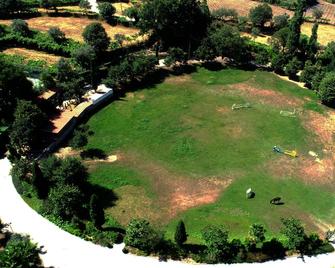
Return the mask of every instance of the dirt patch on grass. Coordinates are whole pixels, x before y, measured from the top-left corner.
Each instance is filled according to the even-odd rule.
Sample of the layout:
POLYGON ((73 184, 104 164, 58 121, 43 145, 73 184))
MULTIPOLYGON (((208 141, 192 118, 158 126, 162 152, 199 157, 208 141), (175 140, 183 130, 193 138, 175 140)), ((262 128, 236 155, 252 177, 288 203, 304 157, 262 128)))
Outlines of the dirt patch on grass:
MULTIPOLYGON (((121 156, 121 160, 123 163, 138 168, 147 175, 147 178, 152 186, 152 189, 156 200, 155 202, 159 208, 160 212, 159 223, 166 223, 173 218, 179 213, 191 208, 206 204, 214 203, 218 198, 224 189, 228 187, 233 180, 233 176, 232 175, 220 178, 192 178, 179 175, 172 172, 165 168, 161 164, 142 160, 140 156, 133 153, 128 153, 121 156)), ((155 218, 151 220, 157 220, 155 218)))
POLYGON ((318 140, 322 142, 325 146, 326 147, 325 149, 329 150, 333 149, 334 145, 335 137, 335 112, 333 111, 328 111, 326 115, 323 115, 319 113, 313 111, 310 111, 306 112, 305 117, 303 121, 306 128, 307 129, 311 131, 316 135, 318 140))
POLYGON ((30 60, 39 60, 44 61, 48 64, 51 65, 56 63, 59 61, 60 57, 55 55, 50 54, 34 50, 23 48, 10 48, 2 51, 2 53, 9 55, 17 55, 22 56, 27 59, 25 60, 26 62, 30 60))
POLYGON ((78 157, 80 154, 80 152, 76 150, 71 147, 62 147, 64 148, 60 148, 54 155, 60 158, 73 157, 78 157))
POLYGON ((271 90, 265 89, 261 89, 253 86, 247 83, 237 83, 239 84, 229 85, 223 91, 229 94, 237 94, 240 96, 244 96, 253 101, 266 105, 270 105, 281 108, 282 107, 287 107, 292 108, 301 106, 304 102, 303 100, 296 98, 292 96, 287 96, 279 92, 271 90))
POLYGON ((170 84, 175 85, 179 85, 187 82, 191 82, 193 81, 190 75, 180 75, 178 76, 170 76, 166 78, 164 82, 170 84))
POLYGON ((161 215, 159 209, 155 207, 154 200, 148 197, 146 192, 143 188, 135 186, 127 185, 114 190, 118 198, 115 203, 115 205, 111 207, 106 209, 107 214, 111 214, 124 226, 128 224, 131 219, 138 218, 143 218, 147 219, 151 222, 155 223, 160 222, 161 215))
POLYGON ((303 119, 302 121, 306 129, 307 129, 315 134, 315 141, 321 145, 317 153, 319 154, 320 162, 315 162, 316 158, 309 155, 308 152, 301 152, 298 158, 293 159, 285 155, 278 155, 277 160, 272 160, 266 164, 266 168, 276 177, 298 177, 308 183, 323 184, 333 188, 333 186, 335 179, 335 157, 334 144, 335 122, 335 112, 331 111, 324 115, 318 113, 313 111, 308 111, 303 115, 303 119))

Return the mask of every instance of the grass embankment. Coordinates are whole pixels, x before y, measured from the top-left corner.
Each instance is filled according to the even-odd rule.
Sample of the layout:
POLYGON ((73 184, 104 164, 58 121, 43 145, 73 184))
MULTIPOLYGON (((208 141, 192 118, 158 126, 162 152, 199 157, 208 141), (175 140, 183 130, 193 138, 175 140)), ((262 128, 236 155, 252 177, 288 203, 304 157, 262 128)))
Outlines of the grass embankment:
POLYGON ((128 93, 127 97, 104 108, 87 122, 94 134, 90 136, 87 148, 96 148, 104 150, 108 154, 117 154, 118 160, 113 163, 90 162, 90 181, 115 192, 118 198, 113 207, 108 208, 106 212, 125 225, 133 217, 146 217, 155 224, 167 230, 167 235, 171 238, 177 219, 184 218, 188 230, 190 242, 199 242, 201 229, 208 224, 224 224, 234 237, 245 237, 250 224, 257 222, 265 224, 271 234, 278 232, 280 225, 280 218, 292 216, 302 219, 308 230, 320 231, 317 222, 331 223, 335 215, 334 205, 335 199, 331 184, 335 181, 311 180, 305 170, 309 166, 308 151, 313 150, 321 153, 324 146, 315 134, 309 131, 306 125, 310 113, 325 116, 327 110, 317 103, 317 99, 313 92, 300 88, 294 84, 280 79, 273 74, 257 71, 253 72, 229 69, 215 72, 201 69, 194 74, 168 78, 164 83, 133 93, 128 93), (297 149, 300 155, 297 159, 273 153, 272 148, 275 144, 287 149, 297 149), (291 110, 300 108, 302 113, 293 118, 280 116, 280 110, 291 110), (231 111, 231 104, 250 102, 253 108, 231 111), (271 206, 268 201, 275 196, 282 197, 284 204, 280 206, 271 206), (245 192, 250 186, 256 193, 256 197, 250 201, 245 198, 245 192))

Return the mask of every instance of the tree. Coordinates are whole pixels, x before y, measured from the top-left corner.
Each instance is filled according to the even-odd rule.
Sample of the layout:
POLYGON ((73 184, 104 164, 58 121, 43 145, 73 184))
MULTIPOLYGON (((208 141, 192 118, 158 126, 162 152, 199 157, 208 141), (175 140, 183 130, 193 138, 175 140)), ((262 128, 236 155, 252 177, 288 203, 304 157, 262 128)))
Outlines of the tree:
POLYGON ((274 72, 279 73, 277 74, 282 74, 286 63, 287 61, 286 55, 283 53, 277 53, 273 55, 271 63, 271 67, 273 68, 274 72))
POLYGON ((281 232, 287 239, 287 247, 290 249, 296 250, 300 251, 303 246, 303 244, 305 240, 306 235, 304 229, 304 228, 299 220, 294 218, 288 218, 286 219, 281 219, 282 222, 284 226, 281 230, 281 232))
POLYGON ((132 6, 128 8, 123 11, 123 15, 124 15, 134 20, 136 24, 139 20, 139 11, 138 7, 134 6, 132 6))
POLYGON ((49 36, 56 42, 59 43, 63 42, 65 40, 65 36, 64 32, 63 32, 57 27, 50 27, 48 31, 49 36))
POLYGON ((12 21, 11 28, 13 32, 18 34, 22 36, 29 36, 30 34, 30 30, 28 26, 27 22, 21 19, 15 19, 12 21))
POLYGON ((30 240, 28 236, 22 236, 14 233, 11 237, 3 251, 0 251, 0 268, 11 268, 15 267, 34 268, 41 266, 41 261, 39 255, 39 251, 36 244, 33 244, 30 240))
POLYGON ((313 79, 317 73, 318 72, 320 71, 318 67, 315 65, 309 60, 307 61, 306 62, 304 68, 300 76, 300 81, 305 83, 305 86, 309 88, 313 87, 312 86, 312 83, 313 79))
POLYGON ((48 198, 45 204, 45 208, 46 213, 59 217, 65 220, 71 220, 72 217, 79 214, 82 208, 83 201, 83 195, 77 186, 73 185, 59 183, 54 187, 50 190, 48 198))
POLYGON ((54 74, 48 69, 43 69, 43 70, 40 75, 40 79, 43 85, 44 89, 54 89, 56 85, 55 79, 54 78, 54 74))
POLYGON ((229 20, 236 22, 237 22, 238 18, 238 14, 236 10, 234 9, 224 8, 221 8, 214 10, 211 14, 213 18, 217 19, 215 20, 220 20, 224 21, 229 20))
POLYGON ((160 241, 161 239, 160 235, 155 231, 148 221, 147 221, 143 219, 132 219, 129 223, 126 229, 126 235, 124 239, 125 244, 128 246, 132 246, 148 253, 152 252, 156 247, 160 241))
POLYGON ((116 9, 111 3, 107 2, 102 2, 98 4, 98 8, 100 16, 106 21, 109 22, 111 22, 116 11, 116 9))
POLYGON ((60 159, 60 162, 58 166, 53 172, 52 180, 53 180, 57 183, 76 185, 76 186, 81 187, 85 185, 87 178, 87 170, 86 168, 79 159, 71 157, 66 157, 68 158, 60 159))
POLYGON ((180 48, 176 48, 171 47, 168 51, 168 55, 164 61, 165 64, 169 66, 170 65, 175 63, 176 62, 184 63, 185 62, 187 57, 185 52, 180 48))
POLYGON ((327 105, 334 106, 335 104, 335 72, 330 72, 325 75, 325 76, 321 81, 319 88, 318 95, 322 103, 326 104, 327 105))
POLYGON ((104 224, 105 220, 105 216, 103 208, 100 203, 96 194, 93 194, 90 199, 90 203, 89 204, 90 208, 89 209, 90 217, 93 223, 96 228, 101 229, 101 226, 104 224))
POLYGON ((250 21, 251 21, 254 26, 263 28, 265 23, 271 20, 273 15, 271 7, 267 4, 262 4, 250 9, 249 14, 250 21))
POLYGON ((55 172, 60 166, 62 162, 63 161, 59 158, 53 155, 46 158, 43 158, 40 162, 40 166, 42 173, 45 178, 48 178, 49 181, 54 183, 56 182, 54 176, 55 176, 55 172))
POLYGON ((69 60, 68 59, 60 58, 56 65, 57 72, 56 73, 56 79, 60 82, 65 82, 69 81, 73 79, 75 75, 69 60))
POLYGON ((204 39, 199 47, 196 52, 198 58, 207 60, 211 60, 218 56, 232 58, 239 62, 247 61, 249 57, 245 39, 241 37, 239 32, 236 28, 229 25, 224 25, 220 27, 213 26, 209 30, 208 37, 204 39))
POLYGON ((86 145, 88 141, 87 136, 87 134, 77 130, 75 130, 72 138, 69 145, 74 148, 80 148, 86 145))
POLYGON ((22 7, 22 2, 19 0, 1 0, 0 3, 0 15, 7 15, 12 13, 18 10, 22 7))
POLYGON ((276 16, 275 15, 273 19, 274 23, 274 28, 277 30, 279 30, 283 28, 288 26, 289 22, 288 23, 289 17, 289 15, 285 13, 286 14, 276 16))
POLYGON ((162 44, 165 48, 174 47, 179 47, 188 52, 188 57, 190 57, 191 52, 194 51, 200 42, 206 34, 207 27, 210 21, 210 13, 206 1, 200 0, 145 0, 140 10, 140 15, 139 26, 142 32, 152 32, 162 44))
POLYGON ((308 58, 314 61, 316 56, 316 54, 318 50, 317 38, 318 38, 317 32, 318 30, 318 23, 313 24, 312 33, 308 41, 307 48, 307 58, 308 58))
POLYGON ((61 5, 61 1, 59 0, 40 0, 43 1, 48 1, 49 8, 53 8, 56 13, 58 12, 57 6, 61 5))
POLYGON ((296 54, 298 49, 299 49, 299 43, 301 30, 301 26, 303 22, 303 14, 305 9, 306 3, 305 5, 305 0, 298 0, 297 2, 297 6, 293 17, 290 22, 289 29, 290 29, 288 37, 287 45, 288 53, 292 56, 296 54))
POLYGON ((322 10, 318 8, 314 8, 312 14, 316 21, 317 21, 321 19, 323 15, 323 11, 322 10))
POLYGON ((87 11, 91 9, 91 5, 89 1, 87 0, 80 0, 79 5, 80 8, 84 9, 86 14, 89 12, 87 11))
POLYGON ((33 95, 32 85, 30 81, 28 81, 25 74, 23 70, 20 66, 17 66, 3 58, 0 58, 0 113, 0 121, 6 122, 10 123, 13 119, 14 112, 16 105, 18 99, 30 99, 33 95))
POLYGON ((100 23, 94 22, 85 27, 85 28, 83 32, 83 37, 86 43, 92 47, 94 48, 95 53, 99 54, 106 50, 108 48, 110 41, 109 37, 108 37, 106 32, 102 25, 100 23))
POLYGON ((253 224, 250 226, 249 233, 249 237, 255 244, 262 243, 264 242, 265 238, 265 236, 266 230, 262 224, 253 224))
POLYGON ((46 199, 48 195, 48 183, 47 178, 44 178, 41 170, 37 162, 35 160, 32 165, 32 184, 37 194, 37 197, 40 199, 46 199))
POLYGON ((223 226, 206 226, 202 231, 202 237, 204 240, 207 247, 207 255, 208 261, 212 263, 216 263, 221 261, 225 259, 229 254, 229 248, 228 233, 223 226))
POLYGON ((180 220, 177 225, 174 237, 176 244, 180 247, 185 243, 187 239, 187 235, 185 225, 183 221, 181 220, 180 220))
POLYGON ((10 144, 16 151, 20 155, 25 155, 29 154, 34 146, 38 144, 40 139, 39 134, 39 130, 43 125, 45 121, 45 115, 41 111, 36 105, 29 101, 19 100, 14 115, 14 121, 11 128, 10 135, 10 144))
POLYGON ((285 67, 285 71, 286 75, 288 75, 290 79, 295 79, 296 77, 297 72, 302 68, 302 63, 296 58, 298 57, 295 57, 289 61, 286 65, 285 67))

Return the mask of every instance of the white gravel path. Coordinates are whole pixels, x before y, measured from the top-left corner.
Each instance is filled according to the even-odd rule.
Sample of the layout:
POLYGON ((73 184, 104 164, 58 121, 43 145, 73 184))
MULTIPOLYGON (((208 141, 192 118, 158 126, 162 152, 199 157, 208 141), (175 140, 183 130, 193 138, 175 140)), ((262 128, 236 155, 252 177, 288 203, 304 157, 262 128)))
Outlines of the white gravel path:
POLYGON ((113 249, 105 248, 83 240, 62 230, 38 214, 25 203, 15 189, 9 174, 10 168, 10 163, 7 159, 0 160, 0 218, 7 223, 11 223, 12 228, 15 232, 29 234, 32 240, 43 246, 46 251, 41 257, 46 266, 52 266, 56 268, 105 268, 109 267, 162 268, 196 267, 203 268, 222 268, 226 267, 239 268, 269 267, 273 268, 282 267, 302 267, 335 268, 335 254, 326 254, 315 257, 306 257, 304 263, 300 258, 294 257, 283 260, 272 261, 260 264, 241 264, 227 265, 223 264, 217 265, 192 265, 175 261, 159 262, 156 258, 142 257, 122 253, 122 249, 123 245, 115 245, 113 249))

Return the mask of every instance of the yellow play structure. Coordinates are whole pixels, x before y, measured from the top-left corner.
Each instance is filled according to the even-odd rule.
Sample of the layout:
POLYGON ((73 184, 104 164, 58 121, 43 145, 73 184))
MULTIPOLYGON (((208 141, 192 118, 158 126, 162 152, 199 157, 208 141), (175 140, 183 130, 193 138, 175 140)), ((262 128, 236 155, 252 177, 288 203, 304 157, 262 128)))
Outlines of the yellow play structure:
POLYGON ((274 146, 273 149, 274 152, 281 153, 287 155, 288 155, 294 158, 299 156, 298 155, 298 154, 296 150, 283 150, 279 147, 278 146, 274 146))

